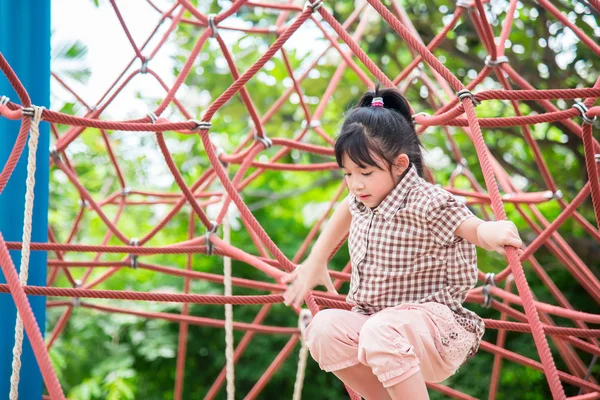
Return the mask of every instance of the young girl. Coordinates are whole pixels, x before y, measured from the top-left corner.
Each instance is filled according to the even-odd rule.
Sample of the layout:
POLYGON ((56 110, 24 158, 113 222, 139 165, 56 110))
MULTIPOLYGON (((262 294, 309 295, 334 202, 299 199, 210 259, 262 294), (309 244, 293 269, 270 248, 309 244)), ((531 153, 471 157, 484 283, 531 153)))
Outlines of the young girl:
POLYGON ((420 140, 415 131, 409 105, 397 89, 377 89, 362 96, 358 106, 348 114, 335 145, 336 160, 343 172, 350 193, 336 210, 302 266, 281 280, 290 284, 284 295, 286 305, 300 306, 308 291, 322 283, 329 291, 335 291, 327 270, 327 259, 339 239, 349 233, 349 248, 352 265, 351 281, 347 301, 354 306, 352 310, 327 309, 316 314, 306 330, 305 339, 312 356, 323 370, 331 372, 366 399, 429 399, 425 382, 439 382, 454 374, 461 364, 476 353, 484 330, 482 319, 462 306, 469 290, 475 286, 477 279, 476 245, 505 255, 504 246, 521 247, 522 243, 515 225, 510 221, 485 222, 476 217, 450 193, 426 181, 420 140))

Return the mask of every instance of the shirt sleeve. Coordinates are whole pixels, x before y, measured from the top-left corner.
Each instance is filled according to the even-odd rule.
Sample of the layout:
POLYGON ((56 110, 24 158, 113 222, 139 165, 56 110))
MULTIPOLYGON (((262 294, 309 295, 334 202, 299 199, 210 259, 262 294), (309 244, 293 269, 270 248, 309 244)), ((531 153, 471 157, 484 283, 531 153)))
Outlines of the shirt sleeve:
POLYGON ((430 204, 427 214, 427 220, 430 232, 437 243, 442 246, 450 246, 463 240, 462 238, 454 235, 454 233, 461 223, 474 215, 465 205, 461 203, 450 193, 446 193, 433 199, 430 204))

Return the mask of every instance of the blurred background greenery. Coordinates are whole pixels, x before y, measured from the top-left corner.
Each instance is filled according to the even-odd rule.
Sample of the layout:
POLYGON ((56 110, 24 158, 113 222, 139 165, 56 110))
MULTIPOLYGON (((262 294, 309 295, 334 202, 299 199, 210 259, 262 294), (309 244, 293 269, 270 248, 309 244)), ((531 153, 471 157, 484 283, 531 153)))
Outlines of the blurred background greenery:
MULTIPOLYGON (((51 349, 51 356, 67 395, 72 399, 173 399, 179 324, 76 308, 63 333, 51 349)), ((598 57, 535 1, 519 1, 506 52, 512 67, 537 89, 591 87, 598 77, 598 57)), ((244 200, 270 237, 291 260, 315 222, 322 214, 340 182, 339 171, 299 172, 266 171, 241 193, 244 200)), ((109 137, 128 186, 137 189, 179 192, 158 150, 153 133, 111 132, 109 137)), ((531 128, 555 181, 567 200, 572 200, 587 180, 581 139, 559 124, 541 124, 531 128)), ((202 398, 224 365, 224 329, 189 326, 184 399, 202 398)), ((196 119, 233 81, 216 41, 207 41, 183 87, 180 100, 196 119)), ((79 177, 96 201, 121 189, 98 129, 87 129, 66 151, 79 177)), ((492 153, 523 191, 547 191, 521 130, 512 128, 484 129, 484 138, 492 153)), ((482 68, 487 53, 467 14, 434 53, 464 84, 470 82, 482 68)), ((404 42, 384 21, 372 14, 359 45, 389 77, 395 77, 414 59, 404 42)), ((236 398, 243 398, 288 340, 285 335, 257 335, 235 367, 236 398)), ((80 195, 59 169, 51 170, 50 224, 60 243, 66 240, 80 207, 80 195)), ((544 374, 505 360, 497 399, 550 399, 544 374)), ((279 52, 246 86, 260 115, 264 114, 292 83, 279 52)), ((249 133, 248 112, 237 94, 213 117, 212 140, 230 154, 249 133)), ((455 3, 439 0, 402 0, 402 5, 425 43, 431 41, 453 15, 455 3)), ((86 63, 87 45, 77 40, 53 43, 54 71, 67 82, 82 85, 100 66, 86 63)), ((124 268, 98 287, 103 289, 182 292, 184 279, 144 270, 124 268)), ((210 165, 198 137, 166 132, 167 144, 186 182, 190 185, 210 165)), ((343 115, 367 88, 348 67, 321 117, 322 128, 334 138, 343 115)), ((577 310, 597 312, 599 307, 551 252, 542 247, 534 256, 577 310)), ((482 351, 444 384, 478 398, 487 398, 493 357, 482 351)), ((298 77, 327 43, 312 21, 308 21, 284 48, 298 77)), ((277 38, 273 35, 222 32, 241 72, 247 70, 277 38)), ((456 166, 441 128, 429 128, 422 137, 436 181, 445 185, 456 166)), ((117 227, 129 237, 141 237, 151 230, 171 208, 164 205, 126 207, 117 227)), ((331 49, 301 85, 311 114, 315 110, 341 59, 336 51, 331 49)), ((309 359, 303 394, 305 398, 324 399, 345 398, 345 388, 333 375, 321 372, 315 362, 309 359)), ((304 114, 295 93, 264 127, 270 137, 292 138, 301 130, 304 114)), ((599 275, 598 244, 571 218, 558 230, 586 265, 599 275)), ((166 56, 176 77, 204 28, 180 23, 169 39, 176 49, 166 56)), ((292 398, 299 346, 263 390, 259 399, 292 398)), ((556 1, 556 5, 590 37, 599 37, 598 14, 583 1, 556 1)), ((159 246, 187 240, 190 208, 186 206, 146 245, 159 246)), ((227 21, 227 25, 266 27, 274 24, 280 12, 245 6, 227 21)), ((100 244, 108 229, 94 212, 85 212, 73 243, 100 244)), ((410 82, 405 93, 416 112, 435 112, 428 89, 417 79, 410 82)), ((484 183, 474 147, 463 130, 450 129, 477 182, 484 183)), ((507 349, 539 360, 530 334, 508 333, 507 349)), ((93 301, 131 309, 179 314, 182 306, 176 304, 93 301)), ((297 315, 283 305, 274 305, 265 324, 296 327, 297 315)), ((232 244, 252 254, 259 254, 235 214, 232 218, 232 244)), ((485 5, 496 36, 499 36, 509 1, 492 0, 485 5)), ((476 109, 480 117, 514 116, 509 102, 488 101, 476 109)), ((193 270, 223 274, 223 258, 193 255, 193 270)), ((360 1, 340 0, 324 4, 341 23, 347 19, 360 1)), ((500 255, 478 251, 479 265, 484 272, 498 272, 507 265, 500 255)), ((159 255, 139 258, 145 262, 185 269, 186 255, 159 255)), ((80 116, 84 110, 73 97, 54 98, 52 109, 80 116)), ((523 264, 536 298, 556 304, 528 264, 523 264)), ((331 158, 292 151, 282 162, 294 164, 329 162, 331 158)), ((263 273, 246 264, 233 261, 233 276, 270 281, 263 273)), ((513 206, 507 205, 508 216, 517 224, 526 243, 537 237, 513 206)), ((190 315, 224 319, 224 307, 196 305, 190 307, 190 315)), ((218 13, 230 6, 230 1, 191 1, 203 13, 218 13)), ((261 306, 234 306, 234 320, 250 323, 261 306)), ((191 293, 223 293, 223 286, 194 280, 191 293)), ((538 205, 545 218, 554 220, 562 210, 555 200, 538 205)), ((133 95, 150 109, 156 109, 162 98, 139 90, 133 95)), ((345 245, 329 265, 339 271, 349 260, 345 245)), ((47 337, 64 310, 53 308, 48 311, 47 337)), ((585 218, 595 225, 590 198, 578 209, 585 218)), ((522 102, 520 108, 525 115, 542 111, 538 103, 522 102)), ((498 313, 472 304, 467 306, 486 318, 498 318, 498 313)), ((475 91, 501 87, 494 78, 487 78, 475 91)), ((325 145, 324 139, 310 131, 304 142, 325 145)), ((92 254, 68 253, 68 260, 91 260, 92 254)), ((152 21, 129 19, 128 23, 155 26, 161 14, 152 21)), ((105 204, 103 211, 113 219, 119 207, 105 204)), ((569 371, 551 343, 558 369, 569 371)), ((257 294, 265 292, 234 287, 234 294, 257 294)), ((278 152, 277 147, 261 152, 260 162, 278 152)), ((121 260, 122 254, 105 254, 100 261, 121 260)), ((164 116, 181 120, 175 109, 170 107, 164 116)), ((110 1, 96 0, 97 9, 110 8, 110 1)), ((497 331, 487 330, 485 340, 495 342, 497 331)), ((109 119, 119 111, 109 107, 103 117, 109 119)), ((145 84, 157 86, 148 75, 140 75, 145 84)), ((130 109, 130 118, 140 118, 140 109, 130 109)), ((566 385, 567 395, 576 395, 579 389, 566 385)), ((577 352, 587 366, 592 356, 577 352)), ((194 231, 197 237, 205 232, 198 222, 194 231)), ((572 104, 561 100, 554 102, 561 109, 572 104)), ((459 178, 456 186, 467 189, 467 181, 459 178)), ((60 273, 57 286, 69 285, 60 273)), ((71 269, 76 277, 82 277, 84 269, 71 269)), ((556 317, 556 323, 570 326, 570 322, 556 317)), ((237 171, 237 165, 230 166, 230 177, 237 171)), ((356 22, 347 28, 351 33, 358 27, 356 22)), ((91 278, 105 272, 98 267, 91 278)), ((600 366, 596 365, 592 374, 598 377, 600 366)), ((446 398, 432 391, 432 399, 446 398)), ((171 2, 156 2, 166 9, 171 2)), ((422 74, 430 74, 429 67, 423 66, 422 74)), ((244 333, 236 331, 236 344, 244 333)), ((163 56, 160 52, 149 66, 163 56)), ((223 388, 218 398, 226 398, 223 388)), ((59 126, 63 134, 69 127, 59 126)))

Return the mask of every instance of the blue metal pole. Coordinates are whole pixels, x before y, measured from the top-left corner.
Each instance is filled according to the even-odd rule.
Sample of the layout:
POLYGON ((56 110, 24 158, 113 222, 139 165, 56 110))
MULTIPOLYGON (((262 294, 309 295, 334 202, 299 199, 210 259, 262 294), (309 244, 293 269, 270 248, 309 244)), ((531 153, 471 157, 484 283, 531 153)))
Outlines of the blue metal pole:
MULTIPOLYGON (((49 107, 50 93, 50 0, 0 0, 0 51, 12 67, 28 92, 34 105, 49 107)), ((0 230, 7 241, 22 241, 27 157, 28 147, 26 147, 15 170, 0 197, 0 230)), ((47 242, 48 210, 49 153, 49 127, 47 123, 41 123, 37 157, 35 196, 33 214, 32 242, 47 242)), ((8 294, 0 294, 0 399, 8 399, 10 390, 10 378, 12 371, 12 355, 16 310, 12 297, 8 294)), ((20 375, 19 398, 24 400, 41 399, 43 387, 41 374, 27 337, 23 343, 22 365, 20 375)), ((4 166, 15 143, 19 129, 19 121, 10 121, 5 118, 0 118, 0 170, 4 166)), ((46 286, 47 253, 36 251, 31 253, 28 284, 46 286)), ((45 332, 45 297, 28 296, 31 305, 41 331, 45 332)), ((13 102, 19 103, 18 98, 5 76, 0 72, 0 95, 8 96, 13 102)), ((14 264, 20 268, 20 251, 10 251, 14 264)), ((7 283, 5 278, 0 270, 0 283, 7 283)))

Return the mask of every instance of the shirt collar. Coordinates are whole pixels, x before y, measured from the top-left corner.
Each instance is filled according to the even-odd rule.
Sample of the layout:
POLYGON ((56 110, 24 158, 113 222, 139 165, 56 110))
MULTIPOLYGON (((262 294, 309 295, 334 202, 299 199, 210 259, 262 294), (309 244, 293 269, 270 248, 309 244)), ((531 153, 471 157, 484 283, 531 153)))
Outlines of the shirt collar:
MULTIPOLYGON (((373 211, 374 212, 382 214, 384 218, 388 221, 392 219, 404 202, 408 194, 413 187, 419 183, 421 179, 412 163, 411 164, 398 184, 382 201, 373 211)), ((368 209, 362 202, 355 197, 355 201, 357 206, 360 211, 364 211, 368 209)))

